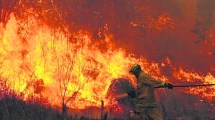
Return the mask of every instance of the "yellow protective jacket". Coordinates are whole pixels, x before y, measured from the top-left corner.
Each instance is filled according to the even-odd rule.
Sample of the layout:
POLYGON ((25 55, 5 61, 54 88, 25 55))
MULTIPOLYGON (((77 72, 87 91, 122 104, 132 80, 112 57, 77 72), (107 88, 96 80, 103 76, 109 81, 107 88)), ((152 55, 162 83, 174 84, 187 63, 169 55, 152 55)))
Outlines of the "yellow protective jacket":
POLYGON ((165 82, 162 82, 155 79, 151 77, 147 74, 145 72, 141 71, 141 73, 140 73, 138 78, 137 79, 137 84, 136 97, 137 106, 142 107, 157 107, 157 105, 154 93, 154 87, 165 87, 165 82))

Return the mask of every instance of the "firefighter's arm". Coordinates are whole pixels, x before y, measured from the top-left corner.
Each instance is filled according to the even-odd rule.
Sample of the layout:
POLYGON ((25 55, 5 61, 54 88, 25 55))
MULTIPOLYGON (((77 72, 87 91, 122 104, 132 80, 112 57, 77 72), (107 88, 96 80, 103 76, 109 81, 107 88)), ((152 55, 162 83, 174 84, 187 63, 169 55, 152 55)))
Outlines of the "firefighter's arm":
POLYGON ((125 98, 129 96, 131 98, 135 98, 136 97, 135 92, 136 91, 129 91, 128 93, 124 93, 115 95, 115 99, 118 100, 125 98))
MULTIPOLYGON (((162 82, 161 86, 159 87, 167 87, 169 89, 173 89, 173 85, 169 83, 165 82, 162 82)), ((158 86, 157 88, 159 88, 158 86)))
POLYGON ((132 84, 128 84, 128 86, 129 90, 128 88, 127 91, 128 96, 132 97, 130 98, 135 98, 136 96, 136 91, 134 87, 133 88, 132 84))
POLYGON ((169 83, 160 81, 153 78, 147 75, 146 74, 143 78, 142 82, 145 84, 149 85, 155 88, 159 88, 166 87, 169 89, 172 89, 173 87, 173 85, 169 83))
POLYGON ((115 95, 115 99, 118 100, 128 97, 128 94, 126 93, 121 93, 123 94, 119 94, 115 95))

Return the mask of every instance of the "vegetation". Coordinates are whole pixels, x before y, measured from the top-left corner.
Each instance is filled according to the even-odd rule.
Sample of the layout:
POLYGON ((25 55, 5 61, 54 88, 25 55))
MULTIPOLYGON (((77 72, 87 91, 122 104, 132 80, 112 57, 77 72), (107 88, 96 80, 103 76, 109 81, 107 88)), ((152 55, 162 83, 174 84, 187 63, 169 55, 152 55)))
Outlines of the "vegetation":
MULTIPOLYGON (((64 115, 63 117, 58 111, 40 104, 41 103, 35 102, 25 102, 22 100, 17 98, 17 96, 13 95, 9 96, 6 96, 2 99, 0 99, 0 119, 3 120, 59 120, 64 119, 64 115)), ((71 119, 73 118, 69 118, 67 119, 71 119)))

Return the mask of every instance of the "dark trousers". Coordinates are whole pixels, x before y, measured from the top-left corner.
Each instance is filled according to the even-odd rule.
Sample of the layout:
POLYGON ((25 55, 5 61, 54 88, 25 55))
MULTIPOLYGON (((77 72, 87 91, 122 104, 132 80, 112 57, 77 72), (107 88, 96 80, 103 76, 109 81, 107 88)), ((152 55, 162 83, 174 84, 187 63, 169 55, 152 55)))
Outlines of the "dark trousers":
POLYGON ((132 119, 133 120, 163 120, 163 117, 161 112, 159 108, 157 107, 138 107, 136 110, 136 111, 132 119))

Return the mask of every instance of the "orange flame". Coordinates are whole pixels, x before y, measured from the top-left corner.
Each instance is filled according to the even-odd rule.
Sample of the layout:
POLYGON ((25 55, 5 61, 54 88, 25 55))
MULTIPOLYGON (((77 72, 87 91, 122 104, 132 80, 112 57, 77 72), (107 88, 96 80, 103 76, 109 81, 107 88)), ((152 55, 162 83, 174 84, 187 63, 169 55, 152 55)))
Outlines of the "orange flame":
POLYGON ((61 105, 62 97, 61 93, 65 91, 65 98, 67 99, 76 93, 70 106, 72 108, 84 108, 88 106, 100 106, 100 101, 105 99, 105 96, 109 85, 114 78, 123 77, 130 77, 128 74, 129 65, 134 63, 140 61, 126 54, 125 50, 114 48, 110 40, 112 35, 107 35, 105 40, 93 43, 88 32, 81 31, 78 33, 72 33, 73 37, 72 40, 60 31, 53 33, 51 29, 45 26, 39 26, 33 18, 30 20, 31 24, 27 27, 20 25, 21 21, 19 21, 12 15, 6 26, 2 35, 0 44, 1 48, 0 50, 1 60, 1 77, 6 78, 8 86, 18 94, 24 92, 26 101, 29 95, 37 96, 41 95, 47 98, 52 105, 61 105), (107 46, 107 50, 103 50, 99 48, 101 44, 105 44, 107 46), (23 31, 19 31, 22 27, 23 31), (26 37, 19 37, 24 36, 26 37))
MULTIPOLYGON (((135 56, 126 52, 124 49, 118 48, 112 42, 112 38, 111 34, 106 34, 105 39, 100 41, 92 41, 91 34, 86 31, 70 32, 64 33, 58 30, 54 30, 46 26, 40 26, 33 17, 27 21, 17 20, 12 13, 8 22, 5 27, 1 26, 0 41, 0 74, 0 78, 6 80, 7 86, 18 94, 24 94, 24 100, 28 100, 28 96, 41 97, 47 98, 50 104, 54 106, 60 106, 62 102, 62 96, 65 96, 64 99, 71 99, 68 107, 81 109, 90 106, 100 106, 100 101, 103 100, 107 103, 106 97, 107 90, 112 80, 116 78, 122 77, 130 79, 134 82, 133 76, 129 75, 128 72, 132 63, 140 63, 144 70, 145 70, 154 77, 162 80, 167 81, 167 77, 162 74, 158 64, 153 62, 149 63, 145 58, 135 58, 135 56)), ((173 76, 179 79, 184 78, 189 78, 190 81, 195 81, 195 79, 201 79, 203 83, 210 83, 215 79, 210 73, 206 76, 202 76, 196 73, 183 72, 183 69, 179 69, 173 76)), ((189 89, 186 93, 197 94, 201 94, 210 99, 214 94, 215 87, 211 88, 212 92, 202 93, 208 90, 207 88, 195 89, 189 89)), ((164 25, 167 24, 170 19, 164 15, 159 18, 160 24, 164 25)), ((167 64, 171 64, 170 59, 167 64)))
MULTIPOLYGON (((184 81, 192 83, 197 82, 203 84, 214 84, 215 77, 210 73, 208 73, 208 74, 204 76, 194 72, 188 72, 184 71, 181 67, 178 71, 175 71, 173 75, 178 79, 182 81, 184 81)), ((215 86, 210 86, 212 87, 202 87, 188 88, 188 90, 184 92, 191 94, 197 95, 203 97, 203 98, 207 98, 209 100, 214 100, 215 94, 215 86)))

